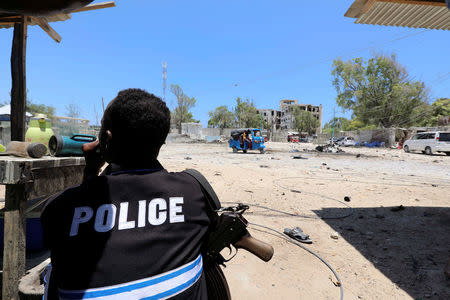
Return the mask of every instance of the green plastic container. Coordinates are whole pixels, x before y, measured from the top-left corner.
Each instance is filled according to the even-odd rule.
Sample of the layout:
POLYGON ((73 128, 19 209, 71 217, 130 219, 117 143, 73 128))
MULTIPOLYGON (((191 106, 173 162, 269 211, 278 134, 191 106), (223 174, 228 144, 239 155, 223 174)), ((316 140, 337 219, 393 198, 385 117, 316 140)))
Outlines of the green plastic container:
POLYGON ((50 139, 54 134, 52 129, 50 120, 43 114, 38 114, 30 119, 29 126, 25 136, 25 141, 27 142, 40 143, 44 144, 47 148, 47 154, 48 152, 48 144, 50 139))

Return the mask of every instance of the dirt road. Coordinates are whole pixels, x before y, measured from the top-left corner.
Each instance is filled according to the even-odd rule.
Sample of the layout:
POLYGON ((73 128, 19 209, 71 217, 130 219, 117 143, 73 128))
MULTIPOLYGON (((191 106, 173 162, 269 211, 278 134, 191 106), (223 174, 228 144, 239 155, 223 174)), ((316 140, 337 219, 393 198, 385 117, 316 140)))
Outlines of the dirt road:
MULTIPOLYGON (((329 154, 308 152, 315 147, 310 144, 299 144, 268 143, 268 154, 233 154, 226 144, 166 144, 161 151, 160 158, 163 165, 172 172, 193 167, 201 171, 211 182, 222 202, 242 202, 261 205, 295 214, 290 216, 254 207, 245 216, 250 222, 265 225, 280 231, 288 227, 300 226, 314 240, 312 245, 303 244, 327 260, 340 276, 346 299, 450 299, 450 285, 443 272, 450 256, 450 157, 437 155, 407 154, 400 150, 382 149, 347 149, 341 154, 329 154), (345 196, 350 196, 350 202, 343 201, 345 196), (293 159, 299 155, 304 159, 293 159)), ((340 292, 337 281, 330 270, 318 259, 304 250, 277 237, 268 230, 252 226, 251 233, 256 237, 272 244, 275 249, 275 256, 268 264, 241 250, 224 271, 229 281, 234 299, 339 299, 340 292)))

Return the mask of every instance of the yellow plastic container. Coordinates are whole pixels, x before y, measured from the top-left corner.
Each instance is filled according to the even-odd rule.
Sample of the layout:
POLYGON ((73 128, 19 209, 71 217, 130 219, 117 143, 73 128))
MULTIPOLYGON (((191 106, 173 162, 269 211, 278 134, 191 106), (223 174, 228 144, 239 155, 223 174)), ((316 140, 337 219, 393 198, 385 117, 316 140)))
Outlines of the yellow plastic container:
POLYGON ((25 142, 35 142, 44 144, 47 148, 47 154, 48 152, 48 143, 51 137, 54 133, 51 127, 51 123, 47 116, 43 114, 38 114, 30 119, 29 126, 25 136, 25 142))

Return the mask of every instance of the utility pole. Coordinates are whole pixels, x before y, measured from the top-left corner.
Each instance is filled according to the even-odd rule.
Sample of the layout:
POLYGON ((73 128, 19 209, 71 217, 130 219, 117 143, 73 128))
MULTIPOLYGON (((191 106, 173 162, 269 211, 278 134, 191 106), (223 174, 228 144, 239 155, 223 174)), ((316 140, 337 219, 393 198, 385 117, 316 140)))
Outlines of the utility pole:
POLYGON ((167 73, 167 64, 168 63, 164 62, 162 64, 162 71, 163 87, 163 101, 166 101, 166 89, 167 73))
POLYGON ((333 130, 332 137, 332 141, 334 140, 335 132, 335 125, 336 121, 335 116, 335 106, 333 109, 333 130))

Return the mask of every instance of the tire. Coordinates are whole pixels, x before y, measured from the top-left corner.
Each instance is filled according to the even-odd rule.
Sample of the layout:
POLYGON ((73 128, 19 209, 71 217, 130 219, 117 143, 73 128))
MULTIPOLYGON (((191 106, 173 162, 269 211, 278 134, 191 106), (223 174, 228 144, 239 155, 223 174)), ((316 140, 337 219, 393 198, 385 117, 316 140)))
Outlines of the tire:
POLYGON ((232 147, 233 153, 237 153, 238 151, 239 150, 235 147, 232 147))
POLYGON ((260 154, 264 154, 265 153, 265 149, 263 148, 260 149, 260 154))
POLYGON ((243 153, 247 153, 247 150, 243 150, 243 153))
POLYGON ((404 147, 404 151, 407 153, 411 152, 410 151, 408 146, 406 144, 404 147))
POLYGON ((432 155, 433 154, 431 148, 430 147, 426 147, 425 150, 425 154, 428 155, 432 155))

